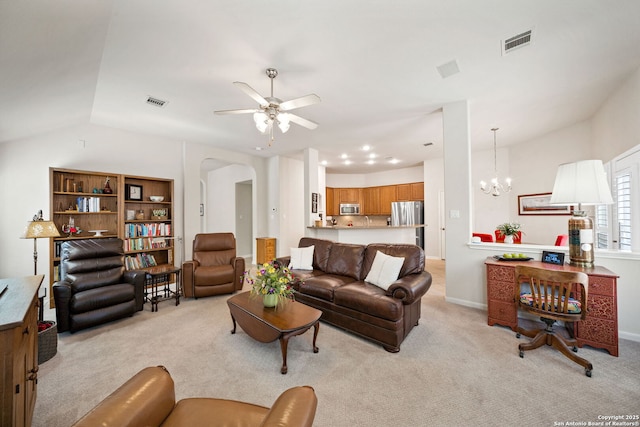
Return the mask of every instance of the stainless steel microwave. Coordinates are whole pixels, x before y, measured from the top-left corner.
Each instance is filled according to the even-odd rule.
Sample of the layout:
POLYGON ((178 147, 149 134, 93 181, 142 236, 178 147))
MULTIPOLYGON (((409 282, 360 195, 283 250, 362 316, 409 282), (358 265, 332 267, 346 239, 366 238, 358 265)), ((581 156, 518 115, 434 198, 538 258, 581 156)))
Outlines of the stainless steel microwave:
POLYGON ((340 207, 340 215, 359 215, 360 213, 360 205, 358 204, 342 204, 341 202, 340 207))

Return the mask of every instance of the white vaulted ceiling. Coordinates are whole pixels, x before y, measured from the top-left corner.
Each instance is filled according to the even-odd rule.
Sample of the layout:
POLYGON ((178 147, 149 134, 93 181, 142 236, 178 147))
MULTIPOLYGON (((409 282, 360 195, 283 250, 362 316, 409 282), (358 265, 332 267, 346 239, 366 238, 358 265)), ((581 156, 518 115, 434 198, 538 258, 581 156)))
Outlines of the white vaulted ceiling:
POLYGON ((491 149, 493 140, 492 127, 499 127, 498 145, 520 143, 591 117, 612 91, 640 66, 640 1, 634 0, 527 0, 403 0, 270 0, 155 0, 34 0, 0 2, 0 143, 72 125, 91 123, 266 156, 298 156, 305 147, 315 147, 329 163, 328 171, 344 173, 373 171, 413 165, 425 159, 442 155, 441 107, 447 103, 469 99, 473 149, 491 149), (256 107, 256 103, 231 83, 243 80, 264 96, 269 95, 268 66, 280 71, 274 82, 274 95, 284 101, 311 93, 319 95, 323 102, 294 111, 320 125, 315 131, 295 125, 284 136, 276 129, 274 146, 267 148, 267 138, 256 130, 250 115, 216 116, 214 110, 256 107), (361 155, 358 148, 367 143, 379 157, 377 166, 364 165, 358 158, 349 168, 339 164, 339 154, 361 155), (502 56, 502 40, 533 28, 533 43, 502 56), (443 79, 436 67, 455 60, 459 72, 443 79), (145 103, 149 95, 168 102, 162 109, 145 103), (391 167, 383 162, 386 157, 397 157, 401 162, 391 167))

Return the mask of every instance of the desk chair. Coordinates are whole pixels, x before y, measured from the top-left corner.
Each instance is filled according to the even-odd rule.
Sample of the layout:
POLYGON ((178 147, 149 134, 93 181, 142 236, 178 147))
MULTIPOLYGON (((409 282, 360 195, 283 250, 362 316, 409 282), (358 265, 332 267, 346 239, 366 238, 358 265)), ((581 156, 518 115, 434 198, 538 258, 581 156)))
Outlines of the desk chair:
POLYGON ((493 236, 491 234, 477 233, 472 233, 472 237, 479 237, 481 242, 494 242, 493 236))
POLYGON ((517 266, 515 271, 518 284, 515 298, 520 309, 539 316, 546 325, 545 329, 526 330, 518 326, 516 335, 518 339, 522 335, 533 338, 529 343, 519 344, 519 356, 524 358, 524 351, 536 349, 544 344, 554 347, 567 357, 585 368, 585 374, 590 378, 593 367, 590 362, 574 354, 578 350, 575 338, 567 338, 556 332, 553 328, 553 324, 557 321, 564 321, 571 337, 573 337, 573 323, 585 319, 587 311, 587 297, 588 277, 585 273, 579 272, 548 270, 525 266, 517 266))

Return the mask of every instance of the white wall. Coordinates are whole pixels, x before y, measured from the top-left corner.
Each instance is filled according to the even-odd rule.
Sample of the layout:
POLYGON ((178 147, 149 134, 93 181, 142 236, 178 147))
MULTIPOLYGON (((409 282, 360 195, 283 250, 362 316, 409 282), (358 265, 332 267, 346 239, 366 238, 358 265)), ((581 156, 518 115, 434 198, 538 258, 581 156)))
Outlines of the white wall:
POLYGON ((592 120, 594 148, 595 156, 606 162, 640 144, 640 67, 627 80, 623 85, 611 94, 609 98, 603 105, 592 120))
POLYGON ((416 182, 420 182, 424 180, 423 171, 423 166, 416 166, 414 167, 404 168, 391 171, 375 172, 364 174, 326 174, 326 186, 331 187, 342 187, 355 188, 368 187, 399 184, 416 182))
MULTIPOLYGON (((88 124, 68 128, 31 138, 0 144, 0 201, 0 231, 4 238, 0 240, 0 277, 21 277, 33 273, 33 241, 18 238, 26 225, 38 210, 42 209, 45 218, 50 220, 49 167, 118 173, 174 179, 174 229, 177 237, 183 236, 183 207, 181 150, 180 142, 88 124)), ((49 283, 49 241, 44 239, 38 241, 38 274, 46 274, 45 283, 49 283)))

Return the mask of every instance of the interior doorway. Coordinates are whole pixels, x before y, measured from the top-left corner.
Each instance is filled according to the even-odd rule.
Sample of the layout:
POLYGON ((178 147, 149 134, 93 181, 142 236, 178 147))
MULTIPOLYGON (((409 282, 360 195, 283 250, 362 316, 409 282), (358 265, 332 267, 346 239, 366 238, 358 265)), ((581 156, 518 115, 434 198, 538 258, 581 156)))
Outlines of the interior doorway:
POLYGON ((238 256, 244 257, 246 259, 251 259, 253 255, 253 222, 252 195, 253 187, 251 180, 235 183, 236 201, 235 211, 236 219, 236 247, 238 256))

